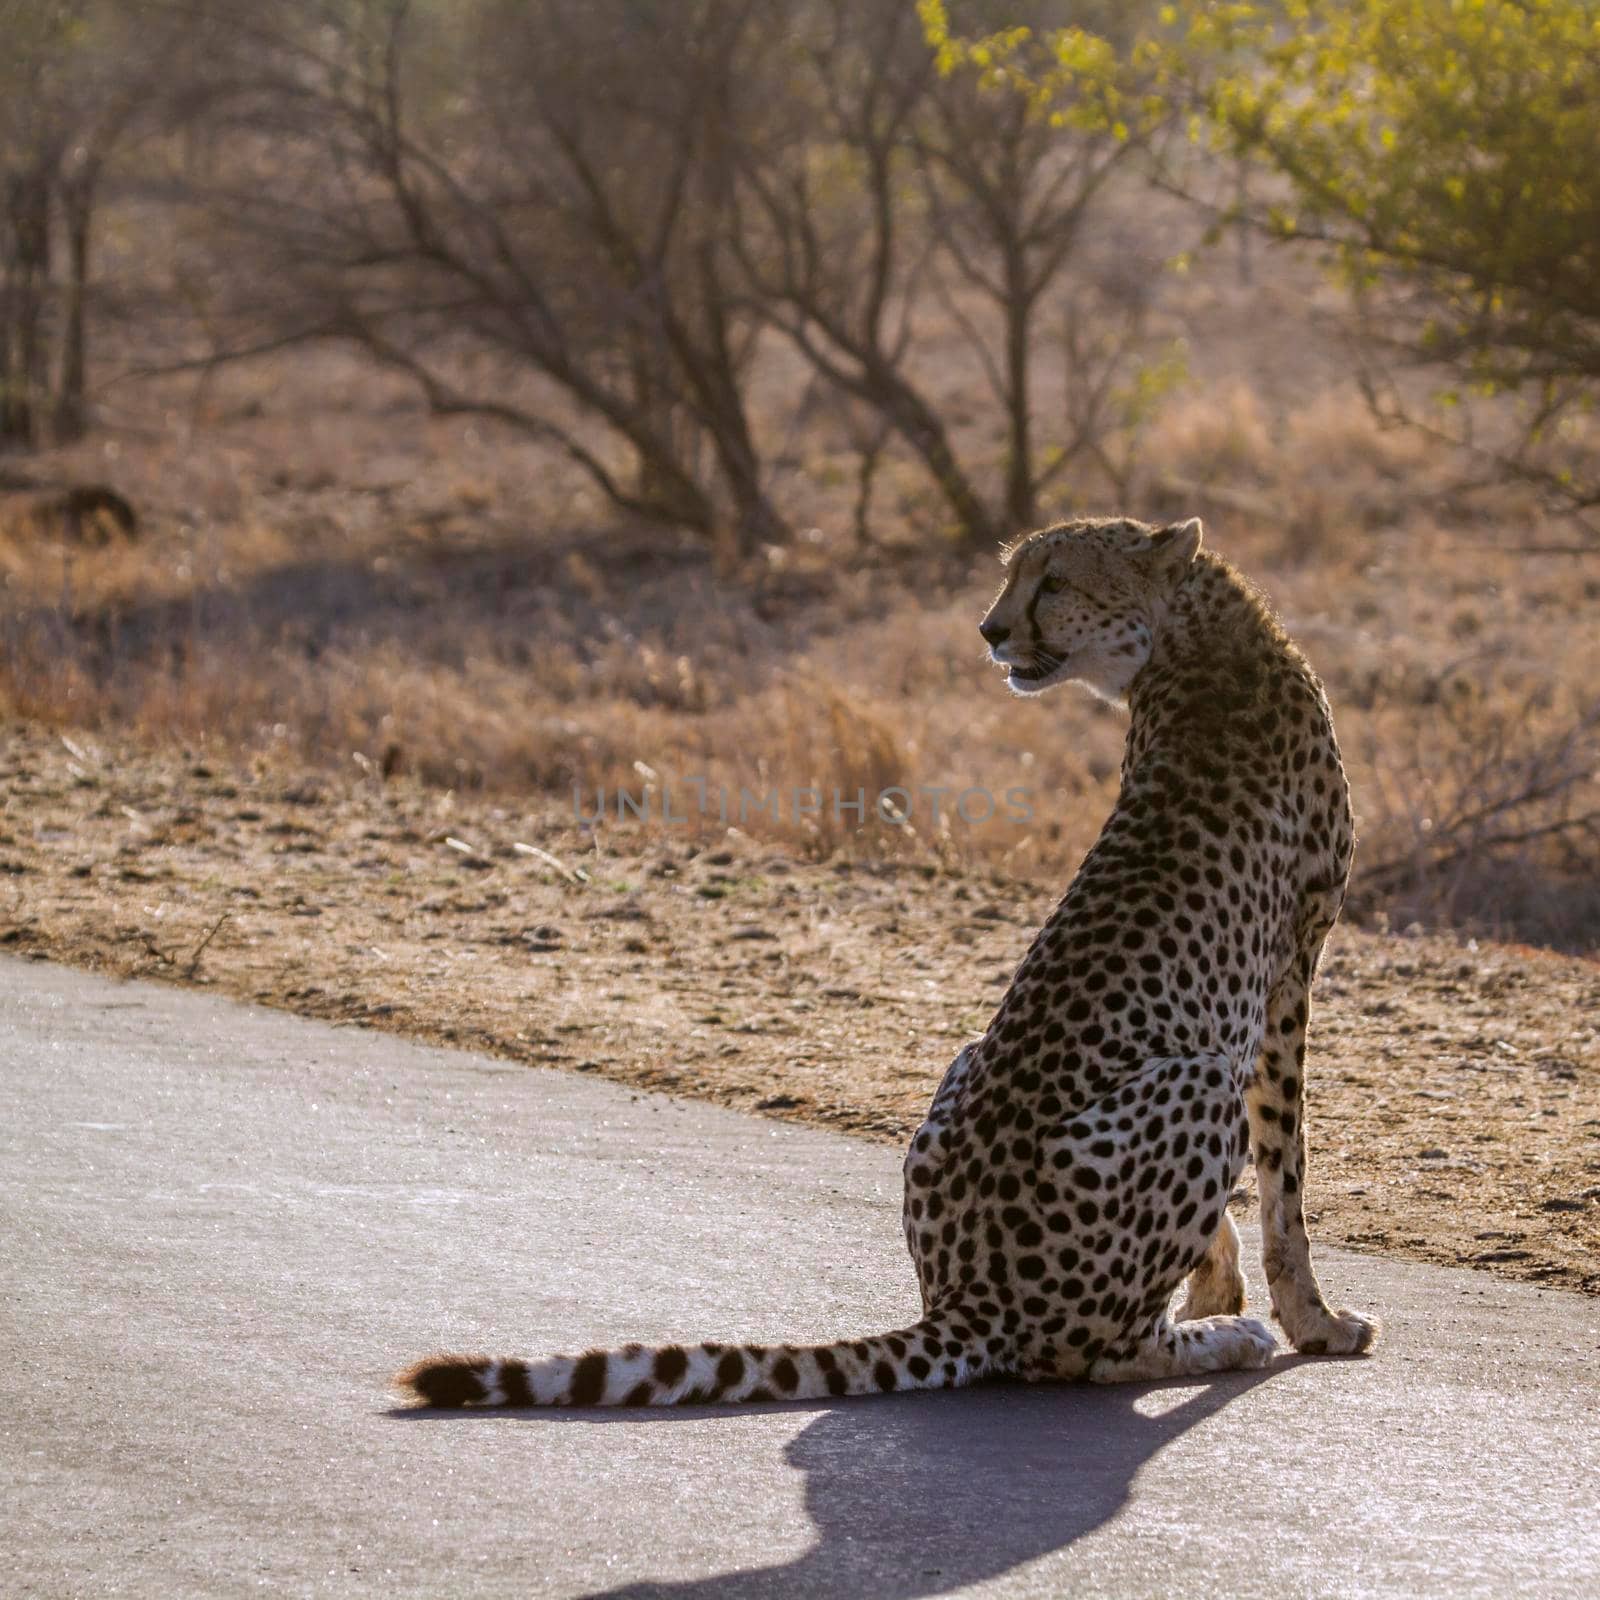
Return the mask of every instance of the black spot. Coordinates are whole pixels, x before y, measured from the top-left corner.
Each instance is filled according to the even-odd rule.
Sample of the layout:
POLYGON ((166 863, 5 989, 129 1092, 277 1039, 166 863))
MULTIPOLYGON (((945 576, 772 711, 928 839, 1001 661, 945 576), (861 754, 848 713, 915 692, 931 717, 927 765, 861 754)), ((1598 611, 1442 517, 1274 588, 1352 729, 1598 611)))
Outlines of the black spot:
POLYGON ((592 1351, 580 1358, 575 1367, 570 1387, 570 1403, 575 1406, 590 1406, 598 1403, 604 1392, 609 1356, 604 1352, 592 1351))
POLYGON ((653 1376, 658 1383, 668 1387, 675 1385, 686 1374, 688 1362, 686 1352, 680 1346, 665 1346, 656 1353, 653 1365, 653 1376))
POLYGON ((535 1405, 535 1400, 528 1378, 528 1370, 524 1361, 503 1361, 499 1367, 498 1382, 505 1397, 504 1404, 511 1407, 525 1407, 535 1405))

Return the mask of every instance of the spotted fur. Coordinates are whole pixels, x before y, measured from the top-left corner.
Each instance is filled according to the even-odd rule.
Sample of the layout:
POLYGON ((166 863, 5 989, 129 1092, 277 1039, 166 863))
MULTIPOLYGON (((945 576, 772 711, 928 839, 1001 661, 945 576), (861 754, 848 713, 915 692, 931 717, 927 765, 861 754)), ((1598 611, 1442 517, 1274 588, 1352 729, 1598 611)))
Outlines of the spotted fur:
POLYGON ((1356 1353, 1372 1344, 1375 1321, 1327 1306, 1312 1269, 1301 1204, 1306 1166, 1302 1077, 1312 976, 1343 897, 1354 841, 1347 787, 1323 689, 1256 590, 1202 545, 1199 520, 1158 529, 1114 519, 1072 522, 1027 536, 1008 552, 1006 582, 980 629, 1019 694, 1075 680, 1128 707, 1131 718, 1118 803, 1063 899, 1034 940, 985 1034, 956 1056, 905 1159, 904 1230, 922 1293, 923 1319, 900 1332, 818 1346, 640 1346, 532 1362, 461 1356, 426 1359, 399 1376, 403 1388, 431 1405, 651 1405, 843 1395, 964 1384, 992 1372, 1032 1379, 1143 1379, 1265 1364, 1277 1346, 1267 1326, 1243 1315, 1246 1288, 1226 1201, 1253 1151, 1261 1200, 1264 1264, 1275 1316, 1302 1353, 1356 1353), (1187 1297, 1176 1321, 1167 1306, 1186 1277, 1187 1297))

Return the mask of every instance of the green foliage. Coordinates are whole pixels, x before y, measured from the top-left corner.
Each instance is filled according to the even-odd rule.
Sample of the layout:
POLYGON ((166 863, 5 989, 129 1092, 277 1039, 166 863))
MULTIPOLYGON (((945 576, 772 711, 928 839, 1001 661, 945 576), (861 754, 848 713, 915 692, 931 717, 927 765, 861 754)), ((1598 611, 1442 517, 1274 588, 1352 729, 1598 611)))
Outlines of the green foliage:
POLYGON ((1135 363, 1132 374, 1116 391, 1115 399, 1123 428, 1136 431, 1153 420, 1165 402, 1188 381, 1189 373, 1187 349, 1182 340, 1169 340, 1151 356, 1135 363))
POLYGON ((1347 0, 1334 6, 1287 0, 1282 28, 1264 36, 1260 68, 1220 74, 1209 98, 1215 124, 1237 149, 1261 156, 1293 182, 1293 200, 1275 219, 1281 232, 1325 234, 1338 242, 1346 275, 1357 290, 1371 290, 1396 269, 1428 291, 1431 315, 1417 335, 1422 355, 1462 363, 1480 391, 1550 378, 1600 376, 1600 12, 1590 0, 1347 0))
MULTIPOLYGON (((1186 111, 1193 139, 1256 161, 1286 181, 1282 200, 1261 219, 1279 238, 1325 242, 1335 249, 1342 273, 1394 347, 1451 375, 1448 404, 1514 391, 1531 401, 1525 447, 1549 437, 1558 417, 1591 408, 1600 365, 1600 11, 1594 0, 1281 0, 1276 4, 1168 4, 1120 51, 1107 51, 1073 27, 1041 39, 1014 29, 970 40, 954 36, 943 0, 920 0, 925 31, 945 71, 971 64, 1026 80, 1041 105, 1089 103, 1118 118, 1129 71, 1140 75, 1139 112, 1186 111)), ((1534 474, 1599 503, 1600 487, 1580 493, 1568 466, 1534 474)))
POLYGON ((1077 23, 1042 31, 1026 25, 1011 25, 973 38, 953 30, 945 0, 917 0, 919 17, 942 74, 973 72, 984 86, 1027 96, 1037 114, 1055 126, 1097 133, 1109 132, 1122 140, 1151 131, 1167 120, 1169 100, 1161 91, 1162 54, 1145 30, 1155 8, 1138 4, 1074 6, 1077 23))

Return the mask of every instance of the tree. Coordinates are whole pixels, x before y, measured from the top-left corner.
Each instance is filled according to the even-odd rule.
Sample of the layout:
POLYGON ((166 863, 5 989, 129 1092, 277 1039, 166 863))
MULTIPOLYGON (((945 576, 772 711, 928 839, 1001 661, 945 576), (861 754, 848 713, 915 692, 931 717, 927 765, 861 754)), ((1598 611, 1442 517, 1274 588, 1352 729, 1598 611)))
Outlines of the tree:
POLYGON ((246 3, 229 11, 235 46, 217 79, 229 144, 222 179, 204 199, 230 264, 255 255, 257 271, 233 278, 214 360, 322 338, 349 341, 416 382, 436 411, 487 417, 564 451, 618 507, 748 550, 789 533, 770 495, 745 380, 760 322, 726 285, 730 201, 729 111, 763 47, 764 10, 753 0, 536 0, 486 0, 474 5, 376 4, 329 9, 299 0, 263 19, 246 3))
POLYGON ((13 0, 0 15, 0 29, 9 38, 10 50, 0 69, 0 443, 31 446, 39 442, 56 383, 52 368, 51 302, 56 255, 55 213, 73 140, 73 98, 64 80, 81 24, 68 6, 33 8, 13 0))
POLYGON ((1128 7, 1078 5, 1106 19, 1090 44, 1105 71, 1070 109, 1040 110, 1029 93, 983 94, 977 67, 939 75, 914 13, 900 0, 407 0, 285 0, 267 11, 245 0, 205 0, 233 35, 213 72, 218 182, 203 198, 221 249, 213 361, 315 339, 346 339, 415 381, 437 410, 487 416, 565 451, 618 507, 750 549, 789 535, 767 460, 773 420, 753 409, 752 367, 762 343, 784 338, 860 417, 860 528, 886 440, 921 463, 967 542, 983 545, 1034 521, 1040 492, 1102 446, 1103 434, 1140 414, 1151 394, 1140 374, 1138 307, 1108 317, 1087 337, 1083 304, 1064 290, 1098 197, 1160 127, 1156 103, 1133 101, 1134 75, 1114 25, 1128 7), (955 437, 945 396, 919 361, 917 329, 937 293, 979 358, 1003 413, 1003 492, 994 494, 989 462, 955 437), (1077 362, 1066 416, 1042 426, 1033 355, 1054 318, 1077 362))
MULTIPOLYGON (((1369 396, 1390 417, 1433 430, 1489 457, 1495 472, 1532 480, 1576 512, 1600 505, 1588 420, 1600 395, 1600 117, 1600 30, 1592 0, 1292 0, 1214 5, 1185 0, 1166 6, 1129 51, 1146 69, 1151 93, 1222 148, 1267 168, 1278 182, 1274 203, 1247 209, 1248 219, 1280 239, 1332 247, 1378 355, 1431 374, 1440 411, 1425 417, 1416 410, 1416 385, 1392 381, 1386 363, 1368 369, 1369 396)), ((920 0, 925 27, 947 63, 977 61, 1022 83, 1047 107, 1104 75, 1071 28, 1039 37, 1017 29, 967 39, 953 34, 942 0, 920 0)))
MULTIPOLYGON (((1279 237, 1330 240, 1374 330, 1388 349, 1437 375, 1438 395, 1462 420, 1448 431, 1463 443, 1478 443, 1465 402, 1498 395, 1518 401, 1519 434, 1489 446, 1498 467, 1535 480, 1577 509, 1600 505, 1600 479, 1591 457, 1568 448, 1569 420, 1592 412, 1600 386, 1600 49, 1600 26, 1591 0, 1342 0, 1334 5, 1285 0, 1282 24, 1259 41, 1260 65, 1223 71, 1207 94, 1212 117, 1226 138, 1288 181, 1290 198, 1262 219, 1279 237)), ((1387 388, 1374 396, 1402 419, 1416 420, 1401 389, 1387 388)), ((1259 13, 1238 19, 1232 49, 1275 18, 1259 13)))
MULTIPOLYGON (((899 0, 823 0, 798 8, 783 111, 742 147, 738 249, 752 300, 827 382, 872 410, 922 465, 940 491, 965 542, 982 546, 1036 521, 1040 494, 1141 403, 1138 314, 1089 340, 1063 291, 1104 189, 1166 126, 1165 107, 1136 95, 1137 66, 1123 47, 1123 20, 1148 8, 1080 5, 1073 12, 1105 31, 1076 31, 1099 67, 1077 95, 1043 108, 1024 74, 996 73, 992 56, 929 53, 916 18, 899 0), (916 327, 935 296, 975 353, 1004 420, 1003 486, 997 499, 987 492, 982 464, 962 454, 939 401, 915 367, 916 327), (1042 427, 1033 366, 1048 312, 1061 318, 1069 355, 1084 364, 1067 379, 1078 405, 1063 430, 1042 427)), ((1013 55, 1033 36, 1020 28, 1007 37, 1013 55)), ((1030 11, 1057 16, 1062 7, 1040 0, 1030 11)))
MULTIPOLYGON (((1139 94, 1141 69, 1129 51, 1148 6, 1079 4, 1071 8, 1077 47, 1096 68, 1070 87, 1063 84, 1046 112, 1031 91, 1029 71, 991 71, 992 61, 946 59, 913 134, 930 215, 939 237, 941 254, 967 289, 988 303, 1001 331, 998 343, 970 329, 987 379, 1006 420, 1003 516, 1013 531, 1035 525, 1041 494, 1084 456, 1101 450, 1116 408, 1127 418, 1133 391, 1122 386, 1141 369, 1130 348, 1137 343, 1149 297, 1136 291, 1114 308, 1101 296, 1093 308, 1098 331, 1091 337, 1084 312, 1093 288, 1078 280, 1057 308, 1068 369, 1068 427, 1040 442, 1033 369, 1045 300, 1071 272, 1076 255, 1099 216, 1095 201, 1123 169, 1157 144, 1172 120, 1164 102, 1139 94)), ((1063 8, 1036 2, 1008 8, 1018 27, 1005 53, 1012 64, 1039 37, 1038 24, 1063 8)))
POLYGON ((0 443, 32 447, 50 436, 63 441, 79 437, 88 423, 89 318, 94 225, 108 170, 138 134, 161 126, 181 101, 183 48, 173 14, 157 12, 134 19, 113 4, 91 0, 0 0, 0 35, 7 43, 0 60, 0 443))
POLYGON ((911 127, 933 75, 913 19, 898 4, 822 0, 806 11, 785 58, 791 90, 740 154, 734 243, 748 299, 767 323, 782 333, 828 384, 875 411, 926 468, 968 538, 988 542, 999 529, 956 451, 937 406, 907 369, 917 291, 930 257, 930 239, 912 212, 911 127))

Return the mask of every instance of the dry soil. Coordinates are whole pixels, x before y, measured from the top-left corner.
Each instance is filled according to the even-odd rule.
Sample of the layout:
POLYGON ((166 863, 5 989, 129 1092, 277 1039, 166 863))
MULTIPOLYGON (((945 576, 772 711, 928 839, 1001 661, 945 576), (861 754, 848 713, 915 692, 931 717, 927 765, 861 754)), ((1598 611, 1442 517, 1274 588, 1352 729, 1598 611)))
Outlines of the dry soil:
MULTIPOLYGON (((945 1066, 963 1042, 981 1031, 1035 930, 1062 888, 910 865, 801 861, 733 832, 707 841, 667 831, 586 831, 560 809, 526 813, 362 771, 346 781, 196 754, 150 753, 13 725, 0 732, 0 950, 133 976, 201 984, 247 1000, 901 1142, 915 1127, 945 1066)), ((1308 1086, 1312 1234, 1332 1242, 1600 1293, 1600 964, 1531 949, 1338 928, 1321 973, 1308 1086)))

